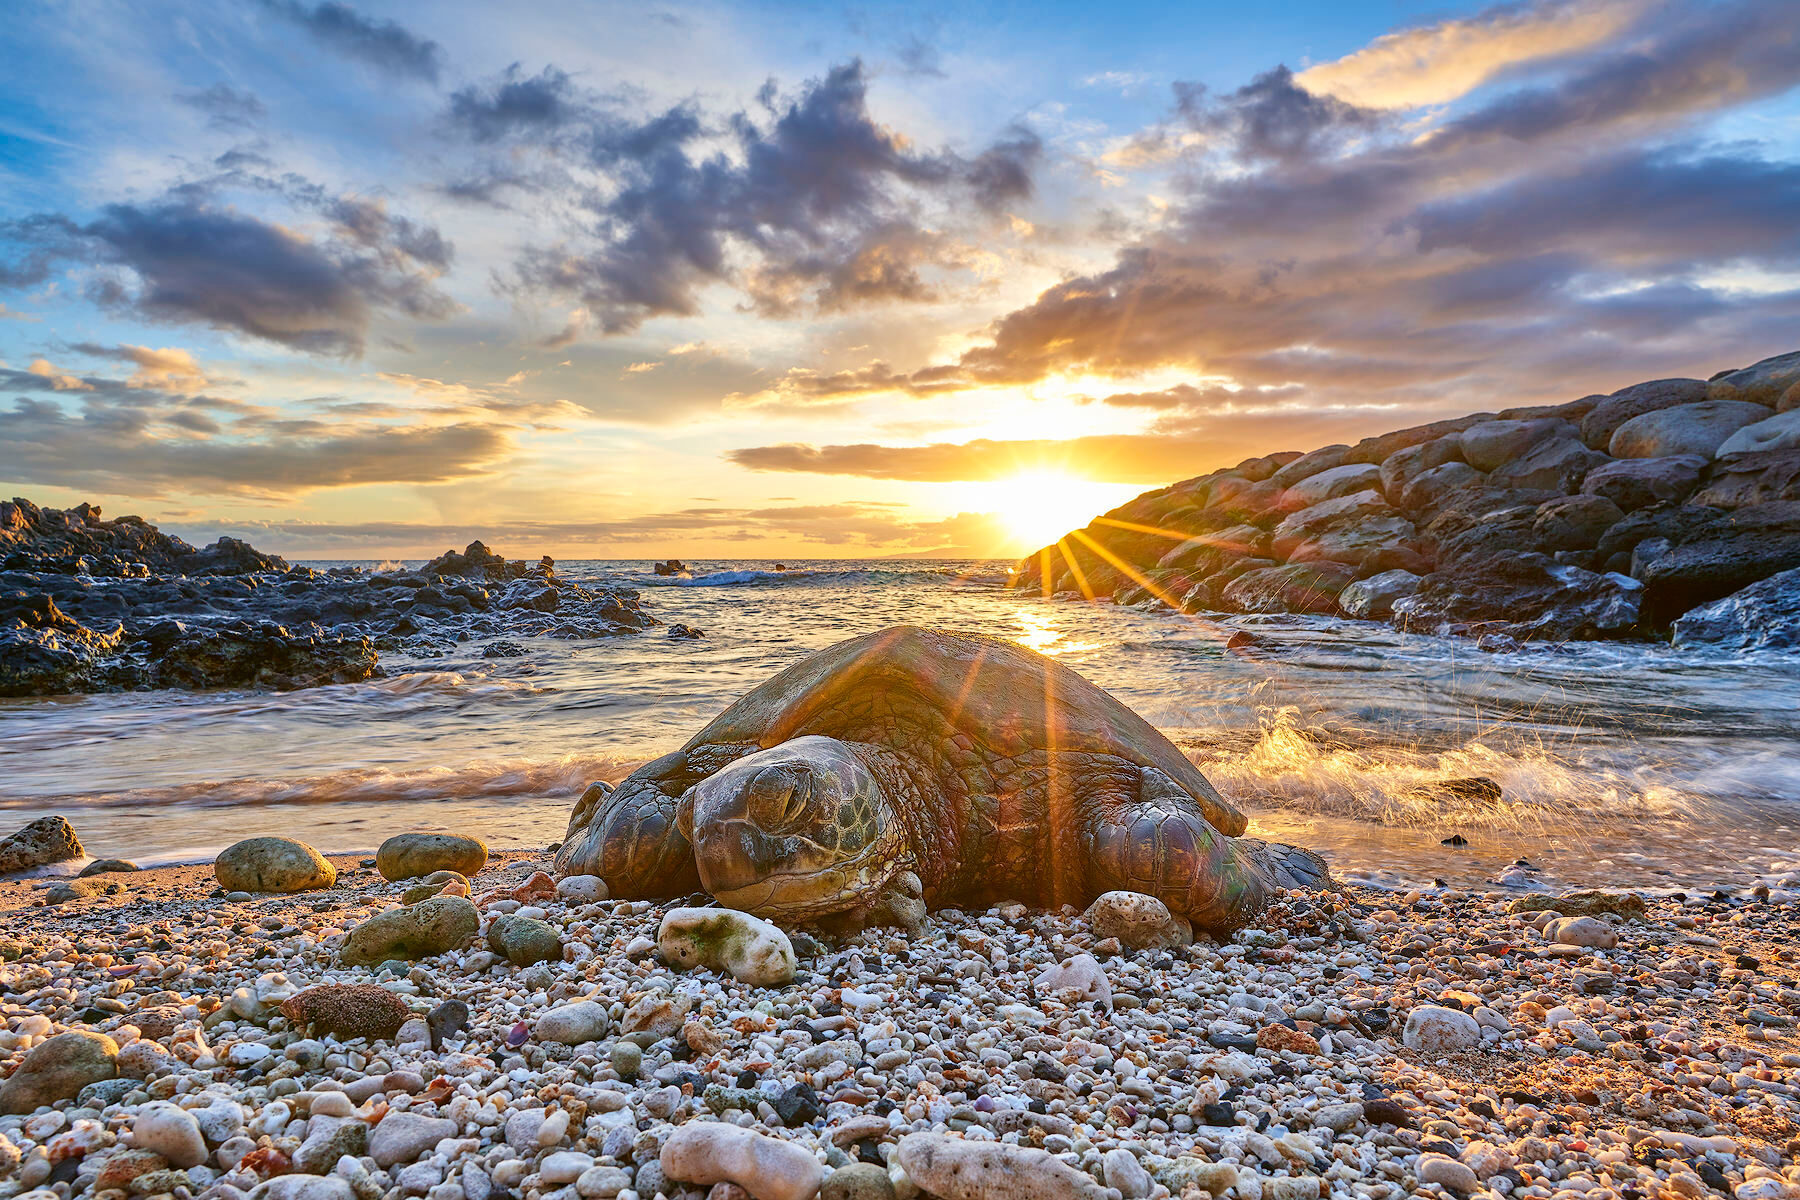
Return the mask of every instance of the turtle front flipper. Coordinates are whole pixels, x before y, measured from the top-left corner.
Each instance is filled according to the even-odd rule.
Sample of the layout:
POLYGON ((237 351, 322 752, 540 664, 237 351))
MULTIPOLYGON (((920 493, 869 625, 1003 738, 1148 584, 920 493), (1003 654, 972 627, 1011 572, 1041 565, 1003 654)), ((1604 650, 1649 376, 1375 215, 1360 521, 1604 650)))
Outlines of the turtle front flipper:
POLYGON ((1201 816, 1186 793, 1158 769, 1144 768, 1135 797, 1091 797, 1085 813, 1083 836, 1091 894, 1119 888, 1151 895, 1207 933, 1227 934, 1250 922, 1267 905, 1277 887, 1317 885, 1303 880, 1314 863, 1319 877, 1324 877, 1324 864, 1306 852, 1222 834, 1201 816))
POLYGON ((677 824, 677 808, 685 791, 734 759, 755 751, 758 747, 708 745, 669 754, 640 768, 614 788, 601 782, 589 785, 572 812, 564 842, 554 861, 559 877, 584 874, 601 876, 613 898, 644 899, 675 897, 702 890, 690 843, 677 824))

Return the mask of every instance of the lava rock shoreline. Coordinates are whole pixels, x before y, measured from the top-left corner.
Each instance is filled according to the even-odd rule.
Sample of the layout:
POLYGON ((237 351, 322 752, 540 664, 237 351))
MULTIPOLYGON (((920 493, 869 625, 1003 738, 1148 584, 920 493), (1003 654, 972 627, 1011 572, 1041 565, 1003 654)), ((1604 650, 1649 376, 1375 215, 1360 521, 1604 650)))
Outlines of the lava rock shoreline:
POLYGON ((1016 564, 1012 585, 1067 597, 1195 612, 1325 614, 1386 621, 1405 631, 1477 637, 1494 650, 1533 640, 1653 639, 1742 650, 1800 647, 1800 350, 1702 379, 1659 379, 1557 405, 1509 409, 1411 427, 1348 444, 1268 455, 1143 494, 1016 564))
MULTIPOLYGON (((436 657, 467 641, 527 637, 586 639, 636 632, 660 624, 631 589, 590 588, 558 576, 548 555, 534 563, 503 558, 478 541, 409 571, 299 568, 230 537, 199 550, 134 516, 105 520, 90 503, 59 511, 16 499, 0 503, 0 697, 186 688, 262 687, 282 690, 364 680, 381 675, 380 652, 436 657)), ((496 657, 508 653, 508 643, 496 640, 489 648, 496 657)))

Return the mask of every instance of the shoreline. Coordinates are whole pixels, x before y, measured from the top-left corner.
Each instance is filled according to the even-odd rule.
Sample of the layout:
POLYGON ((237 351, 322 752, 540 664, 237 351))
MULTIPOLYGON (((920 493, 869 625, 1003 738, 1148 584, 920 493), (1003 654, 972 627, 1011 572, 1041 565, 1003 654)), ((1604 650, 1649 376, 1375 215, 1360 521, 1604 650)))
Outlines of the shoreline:
MULTIPOLYGON (((4 1064, 12 1071, 39 1034, 73 1027, 116 1035, 144 1080, 113 1084, 114 1099, 72 1114, 0 1117, 0 1135, 20 1156, 0 1194, 50 1200, 51 1171, 84 1195, 99 1181, 169 1170, 140 1184, 218 1200, 271 1197, 594 1200, 698 1199, 704 1190, 670 1181, 661 1149, 675 1130, 723 1120, 801 1148, 825 1170, 825 1200, 911 1200, 895 1147, 908 1134, 1043 1151, 1121 1197, 1244 1197, 1587 1194, 1785 1196, 1800 1188, 1800 1039, 1795 1032, 1800 925, 1792 899, 1647 898, 1643 919, 1597 918, 1574 943, 1547 940, 1502 895, 1293 892, 1228 943, 1134 950, 1098 937, 1081 915, 1010 907, 933 913, 918 935, 877 928, 844 940, 802 939, 794 983, 757 988, 706 970, 674 974, 653 949, 665 903, 566 903, 540 888, 528 902, 561 935, 562 956, 521 969, 474 944, 385 973, 336 963, 341 931, 395 901, 404 888, 359 865, 368 855, 331 855, 341 872, 333 888, 234 902, 218 899, 206 864, 92 877, 126 890, 55 907, 28 907, 44 880, 0 880, 7 939, 4 1064), (377 983, 419 1016, 459 999, 469 1007, 468 1032, 443 1042, 305 1040, 258 997, 327 982, 377 983), (204 1164, 180 1168, 142 1156, 152 1095, 207 1116, 204 1164), (398 1117, 448 1131, 395 1152, 391 1138, 322 1161, 316 1148, 354 1121, 376 1132, 398 1117), (541 1016, 585 996, 598 1002, 606 1032, 588 1044, 547 1040, 541 1016), (1111 1003, 1059 993, 1043 972, 1071 958, 1111 1003), (1408 1022, 1477 1039, 1462 1049, 1420 1049, 1408 1022), (621 1025, 647 1012, 659 1022, 622 1051, 621 1025), (267 1174, 301 1158, 321 1174, 267 1174)), ((472 883, 476 896, 525 884, 547 854, 497 851, 472 883)), ((483 924, 519 903, 490 897, 483 924)))

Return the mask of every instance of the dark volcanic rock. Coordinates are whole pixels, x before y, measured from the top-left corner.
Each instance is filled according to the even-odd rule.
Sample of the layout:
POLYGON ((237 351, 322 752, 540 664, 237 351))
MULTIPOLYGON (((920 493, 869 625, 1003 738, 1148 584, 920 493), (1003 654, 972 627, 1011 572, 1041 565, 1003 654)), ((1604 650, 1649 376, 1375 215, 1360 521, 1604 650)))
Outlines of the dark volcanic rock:
POLYGON ((1687 499, 1699 485, 1708 460, 1698 455, 1678 455, 1669 457, 1619 460, 1597 466, 1584 477, 1581 490, 1584 494, 1602 497, 1613 502, 1622 510, 1631 511, 1661 503, 1679 503, 1687 499))
POLYGON ((1771 650, 1800 648, 1800 568, 1786 570, 1723 598, 1688 611, 1674 623, 1672 641, 1677 646, 1686 647, 1706 645, 1735 650, 1771 650))
POLYGON ((1645 538, 1633 550, 1632 574, 1645 585, 1645 615, 1662 626, 1693 607, 1727 596, 1774 574, 1800 566, 1800 502, 1778 502, 1729 511, 1702 509, 1694 511, 1712 515, 1682 520, 1674 537, 1645 538))
POLYGON ((1562 640, 1625 636, 1638 625, 1641 589, 1632 579, 1616 575, 1603 575, 1560 563, 1536 552, 1463 560, 1426 578, 1414 594, 1394 603, 1393 624, 1405 630, 1438 633, 1500 632, 1521 640, 1562 640))
POLYGON ((1775 502, 1800 500, 1800 449, 1779 449, 1724 456, 1714 463, 1703 487, 1690 498, 1693 504, 1734 509, 1775 502))
POLYGON ((436 657, 474 639, 491 641, 504 635, 582 639, 632 632, 658 624, 630 590, 586 587, 556 576, 553 560, 507 561, 478 541, 412 571, 372 574, 348 567, 324 571, 295 567, 229 537, 199 551, 132 516, 104 522, 90 505, 59 512, 18 500, 0 505, 0 697, 164 688, 258 687, 284 689, 361 681, 380 674, 377 652, 384 649, 436 657))
POLYGON ((1330 563, 1305 563, 1254 570, 1239 577, 1224 588, 1219 598, 1226 609, 1249 613, 1333 613, 1338 611, 1337 596, 1356 576, 1349 569, 1330 563))
MULTIPOLYGON (((1013 584, 1060 595, 1110 596, 1127 605, 1178 598, 1183 611, 1342 612, 1378 618, 1391 603, 1399 626, 1473 635, 1485 649, 1516 649, 1522 639, 1664 636, 1682 612, 1732 596, 1800 561, 1800 419, 1800 351, 1701 380, 1658 379, 1562 404, 1521 406, 1398 430, 1343 445, 1253 459, 1145 493, 1019 563, 1013 584), (1370 584, 1330 595, 1339 581, 1353 578, 1370 584)), ((1785 585, 1746 593, 1742 602, 1697 614, 1681 636, 1745 645, 1777 645, 1795 589, 1785 585)))

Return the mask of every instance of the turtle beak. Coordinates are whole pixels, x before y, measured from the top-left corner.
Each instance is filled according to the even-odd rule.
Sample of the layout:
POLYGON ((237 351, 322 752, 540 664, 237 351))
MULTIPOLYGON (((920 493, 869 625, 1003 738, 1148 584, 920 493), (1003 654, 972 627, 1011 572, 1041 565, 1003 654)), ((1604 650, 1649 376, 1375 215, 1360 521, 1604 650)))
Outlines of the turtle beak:
POLYGON ((746 887, 774 873, 782 864, 785 855, 782 847, 747 821, 737 819, 709 822, 692 836, 696 863, 704 886, 709 893, 727 892, 746 887))

